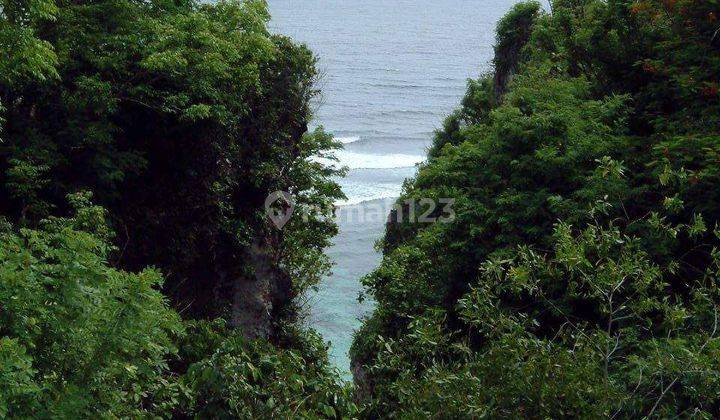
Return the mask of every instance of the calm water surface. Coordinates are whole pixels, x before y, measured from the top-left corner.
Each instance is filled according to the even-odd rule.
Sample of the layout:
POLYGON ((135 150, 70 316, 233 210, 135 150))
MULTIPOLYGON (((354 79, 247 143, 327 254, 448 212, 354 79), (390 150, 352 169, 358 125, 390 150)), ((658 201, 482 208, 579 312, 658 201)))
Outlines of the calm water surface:
MULTIPOLYGON (((382 200, 399 196, 403 179, 413 176, 415 164, 422 161, 435 129, 440 127, 444 118, 457 106, 464 93, 467 80, 491 70, 495 24, 517 0, 419 0, 415 1, 403 0, 269 0, 273 29, 309 46, 319 58, 319 68, 323 75, 320 85, 323 92, 316 105, 316 125, 322 125, 346 145, 338 155, 342 163, 351 169, 347 177, 340 181, 348 200, 343 205, 364 207, 375 206, 382 200)), ((358 303, 359 279, 378 265, 381 256, 372 247, 383 232, 383 218, 370 216, 364 219, 340 220, 340 232, 328 253, 335 263, 334 271, 310 298, 310 322, 331 344, 331 359, 347 376, 349 369, 348 349, 361 318, 371 311, 373 302, 358 303)))

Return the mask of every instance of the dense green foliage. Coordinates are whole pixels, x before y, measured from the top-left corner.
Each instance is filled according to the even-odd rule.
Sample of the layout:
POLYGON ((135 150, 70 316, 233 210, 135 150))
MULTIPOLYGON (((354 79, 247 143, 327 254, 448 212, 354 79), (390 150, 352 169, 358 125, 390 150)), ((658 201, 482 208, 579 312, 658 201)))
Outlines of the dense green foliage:
MULTIPOLYGON (((64 195, 81 190, 92 190, 97 203, 107 208, 121 248, 113 263, 135 271, 152 264, 166 272, 166 291, 177 306, 196 316, 222 316, 233 301, 233 281, 254 276, 246 269, 249 250, 254 246, 282 250, 265 252, 292 270, 295 292, 318 280, 328 267, 322 250, 336 229, 332 224, 318 219, 310 226, 288 226, 284 235, 274 235, 263 218, 263 202, 270 191, 283 190, 298 194, 299 206, 330 203, 342 193, 329 178, 334 172, 306 158, 334 146, 331 139, 321 133, 306 134, 315 77, 315 60, 308 49, 267 31, 268 14, 263 0, 220 2, 213 6, 189 1, 160 1, 112 0, 81 2, 32 2, 5 1, 2 38, 2 73, 0 92, 6 122, 0 152, 0 210, 11 220, 30 227, 49 215, 67 212, 64 195), (28 51, 16 48, 12 42, 27 44, 28 51)), ((290 297, 277 297, 276 310, 290 304, 290 297)))
POLYGON ((364 280, 379 306, 356 336, 352 351, 361 397, 367 401, 369 416, 428 417, 522 416, 527 417, 695 416, 709 418, 720 414, 720 286, 720 230, 720 98, 718 91, 720 68, 720 4, 716 1, 556 0, 550 13, 541 12, 537 3, 516 6, 499 25, 496 52, 496 74, 471 82, 461 108, 450 116, 436 138, 430 157, 400 199, 454 197, 457 216, 453 223, 390 223, 383 244, 384 257, 381 266, 364 280), (506 89, 497 90, 496 81, 510 79, 506 89))
POLYGON ((28 418, 253 417, 263 416, 352 417, 358 410, 328 362, 324 343, 313 333, 296 326, 296 297, 319 280, 330 266, 322 251, 337 228, 331 220, 310 215, 308 222, 292 221, 279 233, 264 216, 264 198, 276 189, 294 193, 299 207, 327 205, 343 194, 330 177, 339 173, 308 158, 330 153, 337 145, 323 131, 306 132, 316 75, 315 59, 307 48, 268 32, 266 2, 256 0, 222 2, 114 0, 86 1, 0 0, 0 373, 0 417, 28 418))
POLYGON ((200 418, 324 418, 354 417, 358 410, 351 397, 349 389, 338 386, 339 378, 329 370, 326 353, 321 339, 313 332, 301 330, 286 333, 294 342, 292 351, 281 350, 265 341, 250 342, 227 330, 224 322, 216 321, 211 324, 203 321, 190 324, 188 333, 180 347, 181 360, 185 363, 191 363, 181 382, 189 397, 184 403, 183 413, 200 418))
POLYGON ((132 274, 110 268, 105 262, 110 248, 105 238, 104 210, 87 205, 87 196, 74 196, 72 202, 77 208, 77 215, 71 219, 55 218, 43 221, 41 230, 22 229, 16 235, 6 225, 0 243, 0 336, 0 415, 46 417, 113 413, 118 416, 135 416, 161 409, 164 403, 162 394, 171 391, 163 378, 168 356, 175 353, 173 342, 182 329, 179 316, 169 308, 163 295, 155 289, 162 284, 162 278, 154 269, 132 274))
POLYGON ((337 227, 321 215, 292 219, 281 232, 273 229, 262 212, 266 196, 277 189, 295 193, 299 209, 328 205, 343 194, 331 177, 339 173, 310 157, 328 155, 338 145, 324 132, 307 133, 316 62, 309 50, 267 30, 267 8, 262 0, 228 1, 210 5, 190 0, 102 0, 96 1, 0 0, 0 393, 0 417, 284 417, 632 417, 645 416, 709 418, 720 415, 720 94, 720 3, 716 0, 555 0, 549 13, 534 3, 519 4, 498 24, 494 74, 470 82, 461 108, 448 117, 416 178, 407 184, 402 199, 455 198, 453 223, 390 223, 383 244, 383 263, 364 280, 378 307, 357 334, 352 350, 357 382, 354 396, 330 369, 322 339, 297 325, 296 298, 328 271, 328 260, 322 253, 337 227))
POLYGON ((338 386, 339 378, 329 369, 323 343, 309 331, 286 332, 287 342, 278 348, 264 340, 248 341, 238 332, 227 329, 223 320, 183 323, 157 288, 163 280, 155 269, 133 274, 108 267, 107 256, 113 247, 107 242, 109 233, 103 208, 90 205, 86 194, 70 197, 77 214, 71 219, 53 218, 42 221, 40 230, 24 229, 15 234, 9 225, 4 226, 0 246, 0 352, 0 417, 139 417, 150 416, 245 417, 295 414, 307 417, 351 415, 357 411, 346 390, 338 386))

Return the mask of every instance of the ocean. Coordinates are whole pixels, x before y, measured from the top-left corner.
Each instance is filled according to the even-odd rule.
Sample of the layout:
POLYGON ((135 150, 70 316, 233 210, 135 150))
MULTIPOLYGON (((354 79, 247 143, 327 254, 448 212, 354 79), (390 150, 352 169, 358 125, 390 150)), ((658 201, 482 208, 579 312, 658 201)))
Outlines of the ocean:
POLYGON ((353 333, 373 308, 372 300, 357 301, 362 289, 360 279, 378 265, 382 256, 373 247, 384 231, 384 214, 376 216, 377 210, 386 208, 401 193, 403 180, 414 175, 416 164, 423 161, 434 131, 440 127, 445 117, 458 107, 465 90, 467 80, 491 71, 496 23, 518 0, 361 0, 268 0, 272 16, 271 29, 308 45, 319 59, 321 97, 315 102, 315 126, 321 125, 344 144, 344 150, 337 152, 341 163, 350 168, 348 175, 339 181, 348 199, 340 203, 346 216, 338 219, 340 231, 328 253, 335 265, 332 274, 308 297, 309 313, 308 323, 330 341, 330 358, 345 377, 349 378, 349 350, 353 333))

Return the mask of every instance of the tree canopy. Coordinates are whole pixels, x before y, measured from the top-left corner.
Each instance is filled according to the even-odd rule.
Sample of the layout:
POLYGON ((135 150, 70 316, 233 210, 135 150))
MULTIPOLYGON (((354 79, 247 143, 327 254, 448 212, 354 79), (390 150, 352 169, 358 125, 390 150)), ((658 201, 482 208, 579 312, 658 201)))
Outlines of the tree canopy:
POLYGON ((710 418, 720 413, 718 309, 720 304, 718 253, 720 208, 718 160, 720 145, 718 2, 712 1, 557 0, 547 13, 536 2, 517 5, 498 25, 494 73, 469 82, 466 98, 437 134, 428 161, 407 185, 399 203, 417 202, 422 198, 455 198, 456 219, 451 223, 420 224, 391 219, 383 243, 384 261, 364 282, 379 305, 355 337, 352 354, 359 386, 370 416, 423 417, 585 417, 692 416, 710 418))
POLYGON ((337 144, 321 130, 307 132, 316 80, 315 58, 306 47, 269 32, 266 2, 255 0, 217 2, 116 0, 84 1, 8 0, 0 2, 0 197, 0 417, 196 417, 279 416, 332 417, 352 415, 358 410, 327 360, 325 343, 299 324, 298 297, 325 275, 330 263, 322 251, 336 230, 333 221, 311 213, 307 223, 291 222, 279 233, 263 214, 264 199, 275 190, 289 191, 297 197, 297 207, 325 206, 343 196, 332 177, 340 172, 311 160, 311 156, 331 153, 337 144))

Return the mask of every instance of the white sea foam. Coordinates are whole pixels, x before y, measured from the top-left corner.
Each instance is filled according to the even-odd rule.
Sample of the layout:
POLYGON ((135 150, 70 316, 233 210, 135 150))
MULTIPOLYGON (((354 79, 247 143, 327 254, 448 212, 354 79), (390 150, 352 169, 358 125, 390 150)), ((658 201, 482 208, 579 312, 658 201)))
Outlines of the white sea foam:
POLYGON ((388 199, 400 197, 402 186, 397 184, 357 184, 355 185, 343 185, 343 190, 348 198, 345 200, 340 200, 335 203, 336 206, 349 206, 380 199, 388 199))
POLYGON ((335 153, 340 163, 322 158, 315 158, 316 161, 329 165, 333 165, 346 166, 350 169, 380 169, 403 168, 414 167, 415 165, 424 161, 425 157, 421 155, 399 154, 388 154, 380 155, 361 153, 344 150, 340 150, 335 153))
POLYGON ((347 144, 353 143, 361 140, 359 139, 362 139, 358 136, 349 136, 347 137, 335 137, 335 140, 339 141, 340 143, 347 144))

